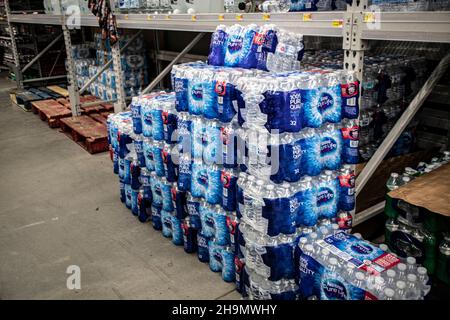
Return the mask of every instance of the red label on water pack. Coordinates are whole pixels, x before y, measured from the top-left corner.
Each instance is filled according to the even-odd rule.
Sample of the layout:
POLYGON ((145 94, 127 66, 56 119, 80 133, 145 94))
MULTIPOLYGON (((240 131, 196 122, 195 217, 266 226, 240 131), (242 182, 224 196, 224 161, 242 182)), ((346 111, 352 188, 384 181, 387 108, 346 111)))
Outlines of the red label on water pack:
POLYGON ((352 228, 352 218, 351 214, 348 214, 344 216, 338 216, 336 220, 337 223, 339 227, 339 229, 344 230, 346 230, 352 228))
POLYGON ((169 163, 168 162, 168 152, 163 150, 161 152, 162 159, 165 164, 169 163))
POLYGON ((227 225, 231 235, 234 235, 236 232, 236 221, 233 221, 230 217, 226 217, 226 219, 227 225))
POLYGON ((253 43, 257 45, 262 45, 264 42, 265 37, 265 33, 256 33, 253 40, 253 43))
POLYGON ((353 173, 349 173, 351 174, 343 175, 339 175, 339 180, 341 188, 342 187, 347 187, 351 188, 355 186, 355 174, 353 173))
POLYGON ((143 199, 143 195, 140 193, 139 192, 137 199, 138 206, 142 206, 141 205, 143 199))
POLYGON ((378 300, 378 298, 369 292, 366 291, 365 294, 364 300, 378 300))
POLYGON ((224 96, 226 93, 226 82, 224 81, 217 81, 215 87, 215 92, 220 96, 224 96))
POLYGON ((229 188, 231 180, 231 174, 229 172, 223 171, 221 174, 221 181, 224 188, 229 188))
POLYGON ((227 145, 228 145, 230 141, 229 140, 230 129, 222 127, 220 130, 221 132, 221 138, 222 144, 227 145))
POLYGON ((188 231, 189 227, 187 223, 184 221, 183 222, 181 225, 181 226, 183 230, 184 235, 186 236, 188 235, 188 231))
POLYGON ((358 140, 359 136, 359 127, 358 125, 354 125, 354 126, 346 128, 347 127, 342 128, 341 130, 344 140, 358 140))
POLYGON ((353 97, 358 95, 359 87, 359 82, 357 81, 349 83, 345 84, 342 84, 341 87, 342 97, 346 98, 353 97))
POLYGON ((162 114, 163 125, 164 124, 166 124, 167 126, 168 122, 168 113, 167 111, 163 111, 162 114))
POLYGON ((171 192, 172 200, 175 201, 176 201, 177 193, 177 192, 176 188, 171 188, 171 192))
POLYGON ((399 258, 390 253, 385 253, 373 260, 373 264, 374 263, 384 268, 384 270, 387 270, 393 267, 399 263, 400 262, 399 258))

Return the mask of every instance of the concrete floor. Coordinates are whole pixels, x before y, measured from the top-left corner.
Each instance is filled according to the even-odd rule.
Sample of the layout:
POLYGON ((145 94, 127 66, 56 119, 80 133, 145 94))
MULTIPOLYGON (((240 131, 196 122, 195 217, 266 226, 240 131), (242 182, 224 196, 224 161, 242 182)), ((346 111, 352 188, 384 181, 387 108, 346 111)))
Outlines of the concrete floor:
POLYGON ((14 87, 12 83, 1 79, 0 84, 0 293, 0 299, 239 299, 239 295, 234 289, 234 285, 223 282, 220 275, 210 271, 208 265, 199 262, 196 256, 185 254, 182 248, 176 247, 148 224, 141 224, 120 202, 117 176, 112 173, 112 165, 107 153, 92 156, 56 129, 51 129, 35 115, 11 105, 6 87, 14 87), (66 286, 67 277, 66 270, 69 265, 78 265, 81 270, 81 290, 69 290, 66 286))

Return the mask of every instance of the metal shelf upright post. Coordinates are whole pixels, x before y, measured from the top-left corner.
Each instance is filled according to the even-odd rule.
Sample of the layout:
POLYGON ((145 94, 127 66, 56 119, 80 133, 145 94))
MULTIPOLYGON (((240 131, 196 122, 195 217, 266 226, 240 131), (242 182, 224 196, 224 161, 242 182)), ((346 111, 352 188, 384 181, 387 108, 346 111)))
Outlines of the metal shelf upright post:
POLYGON ((9 0, 4 0, 5 10, 9 32, 10 34, 12 51, 14 60, 14 70, 17 86, 20 89, 24 88, 23 87, 23 79, 21 70, 20 59, 18 52, 15 34, 10 20, 11 14, 9 2, 9 0))
POLYGON ((68 76, 67 74, 69 96, 72 113, 73 116, 78 116, 81 114, 80 101, 80 95, 77 83, 77 78, 75 68, 75 63, 73 57, 71 36, 69 27, 65 16, 63 12, 62 21, 61 20, 65 46, 66 50, 67 62, 67 66, 68 76))

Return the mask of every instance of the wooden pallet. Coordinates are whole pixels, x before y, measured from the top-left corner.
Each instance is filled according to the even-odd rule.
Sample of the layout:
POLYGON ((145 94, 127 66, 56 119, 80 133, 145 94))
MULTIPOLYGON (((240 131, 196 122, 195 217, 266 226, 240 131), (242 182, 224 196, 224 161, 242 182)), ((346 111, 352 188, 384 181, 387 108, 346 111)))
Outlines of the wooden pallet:
POLYGON ((88 116, 90 117, 96 121, 105 125, 106 127, 106 118, 101 114, 95 113, 93 113, 88 116))
POLYGON ((47 90, 48 89, 59 94, 63 97, 68 97, 69 95, 69 94, 68 90, 59 86, 55 85, 51 86, 47 86, 47 90))
POLYGON ((62 131, 90 153, 93 154, 101 152, 108 151, 107 131, 106 126, 94 120, 88 116, 82 115, 83 116, 63 118, 60 120, 60 124, 62 131))
POLYGON ((60 119, 70 117, 73 113, 64 106, 58 103, 57 101, 50 99, 51 100, 36 101, 31 103, 33 113, 38 114, 41 120, 46 121, 51 128, 55 128, 60 126, 60 119))

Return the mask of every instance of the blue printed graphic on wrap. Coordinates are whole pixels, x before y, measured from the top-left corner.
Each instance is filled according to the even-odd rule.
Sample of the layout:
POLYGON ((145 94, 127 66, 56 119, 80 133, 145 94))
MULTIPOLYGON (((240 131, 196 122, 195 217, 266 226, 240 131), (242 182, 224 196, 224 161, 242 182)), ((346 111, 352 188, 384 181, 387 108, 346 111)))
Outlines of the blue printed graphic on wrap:
POLYGON ((259 27, 255 25, 248 25, 244 30, 243 42, 242 46, 241 55, 239 59, 239 66, 246 69, 252 69, 257 67, 257 59, 258 43, 254 41, 256 35, 259 29, 259 27))
POLYGON ((134 147, 137 155, 138 161, 140 167, 146 167, 145 158, 143 146, 143 141, 141 137, 134 139, 134 147))
POLYGON ((178 187, 180 191, 191 191, 191 182, 192 174, 191 161, 189 156, 183 156, 179 158, 178 183, 178 187))
POLYGON ((162 228, 161 212, 161 208, 156 206, 151 205, 152 220, 152 224, 154 229, 157 230, 161 230, 162 228))
POLYGON ((162 208, 163 202, 163 196, 161 186, 161 184, 159 180, 155 178, 152 178, 151 181, 151 187, 153 198, 152 206, 160 208, 162 208))
POLYGON ((177 111, 180 112, 188 112, 189 110, 189 104, 188 97, 189 93, 188 80, 187 78, 183 78, 175 77, 174 80, 174 88, 176 100, 175 101, 175 106, 177 111))
POLYGON ((296 199, 296 205, 298 205, 298 208, 296 222, 297 227, 306 226, 313 226, 317 224, 318 218, 317 213, 315 209, 316 205, 316 200, 314 192, 311 187, 306 189, 301 190, 295 194, 294 198, 296 199))
POLYGON ((203 142, 206 128, 204 122, 200 119, 196 119, 191 122, 192 137, 191 135, 192 143, 191 147, 192 157, 195 159, 202 159, 203 157, 203 142))
POLYGON ((205 237, 209 238, 213 237, 215 233, 214 222, 214 211, 208 206, 204 205, 200 205, 199 210, 201 223, 202 229, 201 227, 202 233, 205 237))
POLYGON ((234 282, 235 280, 236 273, 234 260, 235 256, 233 252, 227 248, 224 248, 221 253, 222 255, 222 279, 227 282, 234 282))
POLYGON ((172 236, 172 243, 178 246, 182 246, 184 243, 183 236, 183 232, 181 224, 181 221, 175 216, 171 216, 172 236))
POLYGON ((328 87, 324 87, 320 88, 318 93, 319 97, 318 99, 319 109, 322 115, 322 122, 337 123, 341 121, 341 115, 342 111, 341 110, 342 106, 341 89, 339 84, 328 87))
POLYGON ((167 238, 172 237, 172 217, 171 213, 161 209, 162 232, 162 235, 167 238))
POLYGON ((226 218, 226 216, 225 212, 218 212, 215 210, 213 210, 213 216, 214 234, 213 236, 215 240, 215 243, 219 245, 226 245, 230 244, 230 236, 226 218))
POLYGON ((132 112, 133 130, 135 134, 141 134, 142 132, 142 128, 141 109, 141 100, 133 99, 136 100, 132 102, 130 106, 131 112, 132 112))
POLYGON ((262 254, 261 256, 264 264, 270 268, 270 272, 269 281, 277 281, 283 279, 295 279, 297 271, 294 264, 294 253, 295 243, 285 243, 274 246, 266 246, 266 253, 262 254))
POLYGON ((238 25, 234 25, 228 29, 228 35, 226 43, 226 49, 225 54, 224 65, 230 67, 237 67, 240 65, 242 56, 243 56, 242 52, 245 51, 243 45, 244 47, 244 37, 245 27, 238 25))
POLYGON ((161 185, 162 199, 162 209, 166 211, 171 212, 175 210, 175 208, 172 199, 171 184, 161 182, 160 185, 161 185))
POLYGON ((225 61, 225 49, 228 35, 226 31, 226 26, 218 26, 216 30, 212 35, 210 45, 210 49, 208 59, 208 64, 216 66, 223 66, 225 61))
POLYGON ((147 101, 146 101, 142 104, 141 109, 141 116, 142 132, 143 136, 148 137, 152 137, 153 127, 152 115, 151 112, 152 108, 149 102, 147 101))
POLYGON ((211 204, 222 204, 222 194, 221 171, 219 167, 215 166, 211 166, 207 168, 207 182, 208 183, 204 184, 205 193, 204 197, 207 202, 211 204))
POLYGON ((164 177, 165 175, 165 171, 163 158, 162 154, 163 150, 163 148, 161 144, 156 143, 152 146, 154 161, 154 170, 159 177, 164 177))
POLYGON ((145 161, 146 168, 150 171, 155 171, 155 161, 153 144, 152 140, 145 139, 143 143, 143 146, 145 161))
POLYGON ((206 193, 206 189, 208 185, 209 182, 208 173, 206 166, 200 161, 194 161, 192 164, 191 187, 191 193, 193 197, 202 198, 204 198, 206 193))
POLYGON ((320 134, 320 151, 321 163, 322 169, 335 170, 340 169, 342 162, 342 155, 343 141, 341 132, 339 128, 334 126, 326 126, 320 134))
POLYGON ((125 183, 130 184, 131 184, 131 171, 130 173, 131 163, 132 159, 128 157, 124 159, 124 172, 123 179, 125 183))
POLYGON ((262 214, 263 218, 267 219, 267 235, 272 236, 276 236, 280 234, 291 234, 295 233, 296 229, 296 210, 293 212, 291 212, 290 207, 290 198, 278 198, 272 199, 264 198, 264 205, 262 209, 262 214))
POLYGON ((209 262, 209 252, 208 243, 209 239, 201 232, 198 232, 197 236, 198 252, 198 257, 199 261, 204 262, 204 263, 209 262))
POLYGON ((139 191, 137 190, 132 189, 131 194, 131 211, 133 215, 138 216, 139 212, 138 203, 138 197, 139 191))
POLYGON ((125 183, 125 193, 126 201, 125 203, 127 208, 130 209, 131 209, 132 205, 132 189, 130 184, 125 183))
POLYGON ((332 181, 326 181, 320 180, 317 184, 315 192, 316 194, 316 213, 319 218, 324 218, 328 219, 333 218, 337 215, 338 210, 339 192, 339 184, 337 179, 333 179, 332 181))
POLYGON ((222 162, 222 152, 221 145, 222 147, 221 134, 221 127, 219 122, 214 121, 212 122, 206 122, 205 125, 203 144, 203 159, 206 164, 217 164, 222 162))
POLYGON ((164 126, 162 114, 162 110, 157 109, 153 109, 149 112, 151 113, 152 125, 152 135, 153 139, 159 141, 164 140, 164 126))
POLYGON ((178 149, 180 154, 186 153, 190 154, 191 150, 191 134, 190 136, 191 130, 191 120, 184 116, 178 118, 177 127, 177 141, 178 149))
POLYGON ((196 78, 191 80, 190 79, 188 86, 188 93, 189 113, 192 115, 203 115, 204 103, 205 105, 204 98, 205 93, 204 90, 203 83, 200 79, 196 78))
POLYGON ((211 271, 216 272, 220 272, 222 269, 222 251, 224 250, 224 246, 222 246, 218 244, 211 240, 210 239, 208 243, 209 255, 209 264, 211 271))
POLYGON ((317 88, 311 88, 309 89, 303 89, 299 91, 301 91, 302 105, 303 106, 302 111, 302 115, 303 127, 317 128, 321 126, 323 122, 322 115, 318 103, 319 96, 319 92, 317 88))
POLYGON ((188 199, 187 202, 187 210, 189 214, 190 218, 191 227, 197 230, 201 230, 202 226, 201 227, 200 210, 200 202, 194 199, 188 199))

